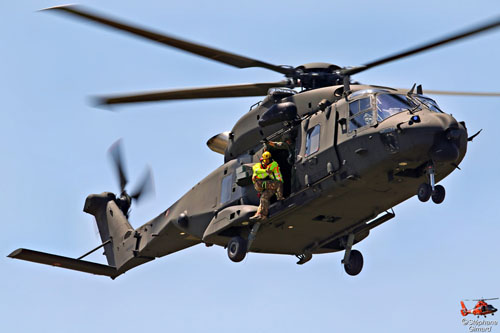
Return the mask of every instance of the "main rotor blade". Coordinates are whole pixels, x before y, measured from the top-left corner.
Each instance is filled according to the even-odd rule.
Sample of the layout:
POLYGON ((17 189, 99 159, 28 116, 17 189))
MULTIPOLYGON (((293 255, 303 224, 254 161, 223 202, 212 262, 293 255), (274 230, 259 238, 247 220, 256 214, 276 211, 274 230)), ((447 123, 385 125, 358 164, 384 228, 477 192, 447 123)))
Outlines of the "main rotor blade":
POLYGON ((88 10, 81 6, 77 5, 65 5, 52 7, 45 9, 59 11, 63 13, 67 13, 110 27, 166 45, 207 58, 230 65, 240 68, 258 67, 267 69, 284 74, 289 74, 293 72, 293 68, 279 66, 224 51, 179 39, 171 36, 151 31, 114 19, 108 18, 88 10))
MULTIPOLYGON (((423 93, 425 94, 423 95, 443 95, 464 96, 469 96, 488 97, 500 97, 500 92, 476 92, 456 91, 452 91, 432 90, 424 89, 423 93)), ((409 91, 408 89, 400 89, 403 90, 409 91)))
POLYGON ((347 68, 341 71, 342 74, 347 75, 352 75, 377 66, 422 52, 468 37, 493 29, 500 27, 500 16, 471 28, 450 35, 410 49, 373 61, 362 66, 351 68, 347 68))
POLYGON ((287 79, 283 81, 264 83, 234 85, 207 87, 196 88, 176 90, 171 90, 129 95, 101 97, 97 97, 97 105, 103 105, 145 102, 171 100, 192 99, 213 98, 234 97, 265 96, 270 88, 277 87, 294 87, 287 79))
POLYGON ((123 156, 121 150, 121 139, 118 139, 109 149, 109 153, 114 163, 114 165, 118 174, 119 178, 121 192, 123 192, 127 184, 127 177, 126 177, 123 165, 123 156))

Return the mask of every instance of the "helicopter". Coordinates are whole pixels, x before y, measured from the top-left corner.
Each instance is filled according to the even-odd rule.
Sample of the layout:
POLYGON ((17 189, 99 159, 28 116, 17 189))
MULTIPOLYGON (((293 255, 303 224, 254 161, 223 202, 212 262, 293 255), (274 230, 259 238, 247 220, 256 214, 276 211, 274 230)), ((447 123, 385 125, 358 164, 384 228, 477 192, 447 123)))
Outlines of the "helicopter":
MULTIPOLYGON (((500 19, 495 19, 461 32, 355 67, 341 67, 333 64, 318 62, 296 66, 275 65, 151 31, 101 15, 80 6, 68 5, 49 8, 47 10, 70 15, 122 31, 238 68, 259 67, 283 74, 284 80, 273 82, 210 87, 99 97, 95 101, 100 105, 107 105, 172 100, 232 97, 264 96, 263 100, 255 104, 237 121, 232 130, 215 135, 206 142, 210 149, 224 156, 224 163, 197 184, 176 202, 152 220, 135 229, 128 222, 130 206, 145 193, 149 181, 147 176, 138 189, 130 194, 126 190, 127 181, 120 145, 116 144, 110 149, 119 180, 121 191, 119 195, 109 192, 88 195, 83 210, 95 217, 102 244, 76 259, 22 248, 13 251, 9 257, 115 278, 136 266, 201 243, 207 246, 217 245, 225 247, 230 261, 241 262, 248 252, 295 255, 300 266, 311 260, 313 255, 344 251, 342 262, 346 273, 353 276, 362 272, 363 255, 352 247, 367 237, 372 229, 394 218, 393 207, 415 195, 423 202, 430 201, 439 204, 445 200, 445 188, 437 183, 458 168, 466 153, 468 145, 481 131, 469 136, 465 123, 444 112, 435 101, 426 95, 421 85, 408 89, 362 84, 351 80, 351 76, 366 70, 499 27, 500 19), (272 203, 268 220, 264 223, 249 221, 260 203, 253 185, 251 169, 265 150, 269 150, 283 172, 285 200, 272 203), (86 256, 103 247, 108 265, 83 260, 86 256), (291 140, 292 148, 287 151, 273 149, 268 142, 291 140)), ((500 96, 496 93, 451 92, 430 90, 426 94, 500 96)))
POLYGON ((479 318, 480 315, 486 317, 486 315, 490 314, 493 316, 497 309, 491 305, 486 303, 485 301, 490 300, 496 300, 499 298, 491 298, 487 299, 482 299, 464 300, 467 301, 477 301, 476 305, 471 309, 467 309, 463 301, 461 301, 461 304, 462 308, 460 311, 463 316, 467 316, 469 314, 475 315, 479 318))

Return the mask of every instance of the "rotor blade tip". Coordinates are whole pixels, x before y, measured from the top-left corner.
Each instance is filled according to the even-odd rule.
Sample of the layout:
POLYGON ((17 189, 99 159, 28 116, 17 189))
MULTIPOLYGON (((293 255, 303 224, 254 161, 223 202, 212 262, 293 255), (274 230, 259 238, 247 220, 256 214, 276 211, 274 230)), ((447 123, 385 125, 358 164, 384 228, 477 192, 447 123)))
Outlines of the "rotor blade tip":
POLYGON ((44 11, 61 10, 65 10, 68 8, 75 7, 79 6, 76 4, 62 4, 64 5, 60 5, 44 8, 43 8, 37 11, 41 12, 44 11))
POLYGON ((122 138, 118 138, 110 147, 109 150, 111 151, 117 149, 118 146, 119 148, 122 144, 123 139, 122 138))
POLYGON ((115 111, 107 101, 107 99, 106 98, 93 96, 89 98, 89 104, 94 107, 102 109, 109 111, 115 111))

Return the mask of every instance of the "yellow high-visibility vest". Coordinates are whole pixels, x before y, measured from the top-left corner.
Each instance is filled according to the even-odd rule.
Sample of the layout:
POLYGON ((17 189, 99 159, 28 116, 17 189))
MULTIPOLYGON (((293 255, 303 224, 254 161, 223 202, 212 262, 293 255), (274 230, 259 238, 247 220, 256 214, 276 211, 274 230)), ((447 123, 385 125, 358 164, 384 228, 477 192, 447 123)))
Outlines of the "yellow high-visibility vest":
POLYGON ((281 182, 283 182, 282 176, 280 171, 278 163, 275 161, 274 161, 268 165, 266 169, 271 178, 277 180, 281 182))
POLYGON ((269 177, 269 175, 266 169, 262 167, 261 163, 257 163, 252 167, 253 171, 253 178, 256 179, 265 179, 269 177))

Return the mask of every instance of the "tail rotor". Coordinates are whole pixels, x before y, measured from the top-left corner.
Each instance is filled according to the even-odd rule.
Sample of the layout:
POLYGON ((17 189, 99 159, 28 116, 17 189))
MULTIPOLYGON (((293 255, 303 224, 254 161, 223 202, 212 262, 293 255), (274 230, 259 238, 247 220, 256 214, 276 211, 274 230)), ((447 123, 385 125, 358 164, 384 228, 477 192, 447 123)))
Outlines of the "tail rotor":
POLYGON ((462 307, 460 311, 462 315, 462 316, 466 316, 468 313, 468 311, 463 301, 461 301, 461 307, 462 307))
POLYGON ((119 139, 110 147, 108 152, 111 158, 118 178, 120 189, 120 194, 116 200, 117 204, 127 218, 128 218, 129 213, 132 201, 140 202, 138 201, 151 194, 154 194, 154 183, 151 168, 148 166, 145 173, 136 189, 129 194, 126 190, 126 187, 128 183, 123 160, 122 145, 122 140, 119 139))

